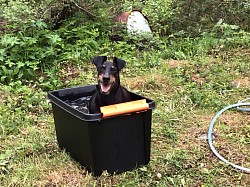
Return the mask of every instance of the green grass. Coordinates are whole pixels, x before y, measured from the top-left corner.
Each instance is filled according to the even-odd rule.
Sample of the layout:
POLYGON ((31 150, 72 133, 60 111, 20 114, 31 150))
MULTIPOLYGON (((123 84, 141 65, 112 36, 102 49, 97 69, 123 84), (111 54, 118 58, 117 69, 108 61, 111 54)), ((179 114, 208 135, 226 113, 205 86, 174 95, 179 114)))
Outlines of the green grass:
MULTIPOLYGON (((63 151, 59 149, 56 141, 52 110, 46 99, 46 92, 42 91, 37 85, 30 83, 26 86, 17 83, 7 86, 1 85, 0 92, 0 182, 1 186, 250 186, 250 175, 241 172, 219 161, 212 153, 206 140, 202 138, 207 132, 210 122, 217 111, 228 105, 250 96, 250 63, 249 49, 243 49, 229 49, 216 53, 190 57, 184 60, 158 60, 161 55, 160 51, 147 51, 133 59, 140 59, 139 63, 132 61, 132 57, 127 58, 131 60, 121 74, 122 84, 130 90, 155 100, 157 104, 157 108, 153 110, 151 156, 149 165, 117 175, 110 176, 106 172, 99 178, 94 177, 72 159, 63 151)), ((223 114, 216 125, 216 137, 215 145, 221 154, 235 163, 250 168, 250 154, 249 150, 250 134, 250 126, 249 115, 232 110, 223 114)), ((62 66, 60 79, 62 83, 61 87, 69 87, 94 83, 96 75, 93 65, 67 64, 62 66)))

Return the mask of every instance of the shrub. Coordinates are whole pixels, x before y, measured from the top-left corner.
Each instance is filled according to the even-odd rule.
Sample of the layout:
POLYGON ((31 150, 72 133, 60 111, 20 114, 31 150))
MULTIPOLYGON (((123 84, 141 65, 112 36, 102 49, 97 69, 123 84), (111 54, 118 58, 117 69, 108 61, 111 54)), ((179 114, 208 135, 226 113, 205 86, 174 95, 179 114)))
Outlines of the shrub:
POLYGON ((239 25, 240 28, 244 30, 249 31, 250 20, 249 15, 250 9, 250 5, 248 0, 236 1, 231 1, 219 0, 221 1, 214 0, 210 1, 196 0, 197 1, 189 0, 177 0, 172 2, 171 8, 174 12, 174 14, 168 22, 171 34, 182 30, 188 34, 188 35, 195 36, 199 35, 200 33, 210 31, 214 26, 220 19, 225 23, 232 25, 239 25))

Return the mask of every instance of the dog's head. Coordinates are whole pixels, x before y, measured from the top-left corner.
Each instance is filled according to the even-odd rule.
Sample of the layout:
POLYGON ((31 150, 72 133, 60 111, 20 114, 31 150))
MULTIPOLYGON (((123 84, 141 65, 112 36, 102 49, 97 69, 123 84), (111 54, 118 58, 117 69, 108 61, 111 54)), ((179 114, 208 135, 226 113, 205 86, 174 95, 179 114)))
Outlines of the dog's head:
POLYGON ((113 62, 107 61, 107 57, 105 56, 96 56, 95 58, 94 56, 93 62, 97 69, 98 73, 98 81, 99 89, 102 94, 107 95, 116 90, 120 84, 119 73, 122 68, 126 65, 126 62, 123 60, 119 59, 115 57, 114 58, 113 62))

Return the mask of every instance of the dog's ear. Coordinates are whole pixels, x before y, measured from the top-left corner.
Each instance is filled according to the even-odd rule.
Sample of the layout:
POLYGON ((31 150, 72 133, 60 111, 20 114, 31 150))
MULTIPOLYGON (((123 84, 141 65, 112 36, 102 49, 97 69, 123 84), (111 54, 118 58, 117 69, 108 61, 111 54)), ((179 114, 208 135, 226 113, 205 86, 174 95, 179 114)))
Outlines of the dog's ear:
POLYGON ((103 64, 103 61, 104 63, 107 59, 107 56, 95 56, 93 60, 94 65, 98 68, 99 67, 103 64))
POLYGON ((116 65, 119 71, 124 67, 125 67, 126 63, 127 62, 123 60, 118 58, 114 57, 113 63, 116 65))

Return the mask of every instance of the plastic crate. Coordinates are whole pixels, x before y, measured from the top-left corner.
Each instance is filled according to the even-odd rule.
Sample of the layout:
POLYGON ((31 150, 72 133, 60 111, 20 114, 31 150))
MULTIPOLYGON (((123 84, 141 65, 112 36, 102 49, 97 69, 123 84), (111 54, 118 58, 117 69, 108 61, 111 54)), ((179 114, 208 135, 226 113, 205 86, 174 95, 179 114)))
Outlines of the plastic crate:
POLYGON ((96 176, 101 175, 103 171, 107 171, 112 174, 131 170, 141 165, 146 165, 150 160, 151 129, 152 109, 155 108, 155 102, 152 100, 136 94, 130 91, 132 101, 145 99, 149 106, 149 109, 145 111, 135 112, 110 117, 103 119, 101 113, 95 114, 87 114, 75 109, 64 101, 69 100, 74 100, 82 97, 91 96, 95 91, 97 85, 89 85, 87 86, 63 89, 49 92, 48 97, 52 104, 57 140, 60 148, 66 150, 72 157, 96 176))

